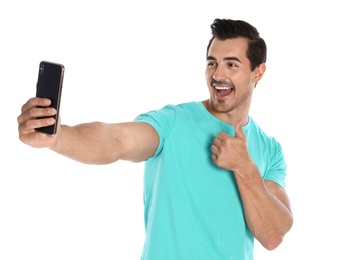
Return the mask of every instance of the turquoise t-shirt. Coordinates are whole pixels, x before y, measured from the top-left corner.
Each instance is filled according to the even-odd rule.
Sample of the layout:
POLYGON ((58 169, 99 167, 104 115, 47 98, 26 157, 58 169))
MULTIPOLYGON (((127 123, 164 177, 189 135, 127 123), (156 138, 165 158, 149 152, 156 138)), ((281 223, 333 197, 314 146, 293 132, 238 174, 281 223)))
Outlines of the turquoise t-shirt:
MULTIPOLYGON (((141 260, 254 260, 254 238, 246 224, 240 197, 233 173, 220 168, 212 161, 210 148, 214 139, 220 131, 226 132, 230 135, 234 136, 234 127, 221 121, 208 112, 201 102, 191 102, 178 105, 168 105, 161 109, 152 111, 138 116, 135 121, 147 122, 155 128, 159 135, 160 141, 156 154, 145 162, 144 183, 144 214, 146 237, 141 260)), ((250 117, 248 124, 243 127, 247 140, 249 152, 257 165, 262 177, 275 182, 284 187, 284 181, 286 173, 286 165, 283 153, 280 145, 274 138, 267 136, 250 117)))

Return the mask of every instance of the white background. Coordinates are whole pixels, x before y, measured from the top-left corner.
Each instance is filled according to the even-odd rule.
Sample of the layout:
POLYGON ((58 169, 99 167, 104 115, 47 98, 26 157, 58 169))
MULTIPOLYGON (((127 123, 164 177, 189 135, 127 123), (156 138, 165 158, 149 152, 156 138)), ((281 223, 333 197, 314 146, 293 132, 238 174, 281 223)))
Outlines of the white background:
POLYGON ((49 260, 123 259, 128 260, 139 259, 142 250, 144 235, 142 190, 143 164, 124 162, 103 166, 84 165, 70 160, 45 149, 34 149, 19 142, 16 121, 23 103, 34 95, 39 61, 46 60, 63 63, 66 67, 61 113, 63 123, 71 125, 89 121, 101 121, 110 122, 131 121, 140 113, 166 105, 189 101, 197 101, 209 98, 204 76, 206 46, 210 37, 210 25, 216 17, 246 20, 258 28, 268 47, 267 72, 255 91, 251 114, 269 134, 273 135, 282 143, 289 166, 287 185, 295 219, 294 226, 276 250, 269 252, 256 243, 256 260, 313 259, 336 259, 336 204, 337 192, 335 187, 336 163, 336 135, 334 130, 336 108, 336 19, 333 1, 278 1, 191 1, 174 0, 166 1, 133 0, 127 1, 8 1, 0 2, 0 62, 1 110, 0 217, 0 260, 20 259, 49 260))

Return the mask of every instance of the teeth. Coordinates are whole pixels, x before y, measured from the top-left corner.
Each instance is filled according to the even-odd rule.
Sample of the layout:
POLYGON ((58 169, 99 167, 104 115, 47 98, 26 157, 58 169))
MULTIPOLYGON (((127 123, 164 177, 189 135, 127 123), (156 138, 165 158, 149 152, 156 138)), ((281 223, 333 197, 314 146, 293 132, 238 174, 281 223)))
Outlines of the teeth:
POLYGON ((230 90, 231 88, 230 87, 220 86, 215 86, 214 85, 215 89, 220 90, 230 90))

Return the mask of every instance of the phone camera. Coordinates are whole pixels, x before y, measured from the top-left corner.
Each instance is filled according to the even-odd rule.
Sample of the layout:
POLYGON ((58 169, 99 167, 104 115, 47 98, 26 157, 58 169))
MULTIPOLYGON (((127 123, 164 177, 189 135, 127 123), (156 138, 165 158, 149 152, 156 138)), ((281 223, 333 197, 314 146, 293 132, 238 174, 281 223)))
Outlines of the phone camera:
POLYGON ((44 64, 41 64, 40 67, 40 74, 42 74, 44 70, 44 64))

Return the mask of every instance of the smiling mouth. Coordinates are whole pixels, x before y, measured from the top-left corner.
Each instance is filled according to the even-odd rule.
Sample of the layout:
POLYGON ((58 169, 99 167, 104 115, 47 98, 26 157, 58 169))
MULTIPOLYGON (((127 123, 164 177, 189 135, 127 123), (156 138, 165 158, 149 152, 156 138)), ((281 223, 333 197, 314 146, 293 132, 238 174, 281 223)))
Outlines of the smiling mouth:
POLYGON ((220 86, 216 84, 213 83, 212 86, 213 86, 216 91, 217 89, 217 95, 221 97, 225 97, 229 95, 233 90, 233 88, 229 86, 220 86))

